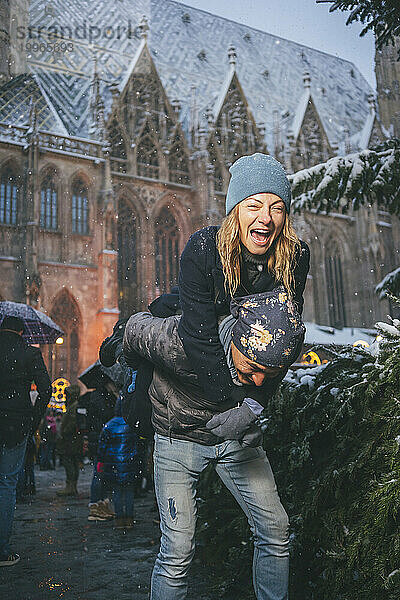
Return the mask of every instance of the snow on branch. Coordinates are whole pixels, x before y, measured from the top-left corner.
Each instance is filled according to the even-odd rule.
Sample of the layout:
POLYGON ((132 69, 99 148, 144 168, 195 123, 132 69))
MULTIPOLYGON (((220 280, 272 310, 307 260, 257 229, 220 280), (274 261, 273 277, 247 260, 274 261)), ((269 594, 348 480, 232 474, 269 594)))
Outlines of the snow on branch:
POLYGON ((289 176, 292 185, 293 207, 294 212, 300 212, 305 209, 329 212, 341 212, 345 213, 350 209, 356 209, 365 204, 370 204, 376 201, 392 213, 400 217, 400 140, 392 139, 373 150, 369 149, 342 157, 334 157, 325 162, 303 170, 289 176))
POLYGON ((384 299, 388 293, 389 293, 395 296, 400 296, 400 266, 393 271, 389 272, 375 288, 375 292, 379 295, 379 299, 384 299))

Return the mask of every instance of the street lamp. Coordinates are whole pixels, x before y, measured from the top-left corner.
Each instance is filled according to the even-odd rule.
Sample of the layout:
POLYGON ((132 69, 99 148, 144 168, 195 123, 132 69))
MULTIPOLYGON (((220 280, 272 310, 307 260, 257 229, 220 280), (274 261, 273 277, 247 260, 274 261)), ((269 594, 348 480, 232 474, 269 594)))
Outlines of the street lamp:
POLYGON ((55 342, 55 346, 54 343, 52 347, 51 358, 51 374, 52 380, 55 376, 55 371, 56 353, 56 345, 62 345, 64 343, 64 339, 62 337, 58 337, 55 342))

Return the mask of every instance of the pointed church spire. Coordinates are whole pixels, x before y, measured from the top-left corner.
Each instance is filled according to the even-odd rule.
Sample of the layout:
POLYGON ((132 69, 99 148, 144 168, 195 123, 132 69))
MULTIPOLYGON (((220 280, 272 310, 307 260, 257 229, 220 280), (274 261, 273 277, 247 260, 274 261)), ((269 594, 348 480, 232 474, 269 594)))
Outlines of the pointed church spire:
POLYGON ((143 15, 139 25, 140 34, 141 38, 147 41, 149 28, 148 21, 146 15, 143 15))
POLYGON ((231 44, 228 50, 228 53, 229 63, 232 70, 236 70, 237 58, 237 56, 235 48, 233 44, 231 44))
POLYGON ((97 68, 97 57, 93 49, 93 73, 91 85, 91 90, 90 105, 89 105, 91 121, 89 128, 89 132, 92 137, 101 141, 104 139, 104 103, 100 91, 100 79, 97 68))
POLYGON ((376 103, 374 94, 370 93, 368 97, 368 101, 369 109, 370 113, 375 113, 376 111, 376 103))
POLYGON ((38 124, 37 126, 38 115, 37 102, 33 101, 33 96, 30 97, 29 114, 29 126, 27 134, 28 143, 36 143, 38 140, 38 124))
POLYGON ((273 109, 273 131, 274 145, 274 149, 275 157, 279 159, 282 150, 281 133, 281 124, 279 116, 279 112, 278 109, 273 109))
POLYGON ((305 71, 303 74, 303 81, 304 89, 306 89, 306 90, 311 88, 311 79, 309 71, 305 71))
POLYGON ((350 131, 348 125, 345 125, 343 131, 344 137, 344 141, 345 153, 348 154, 351 152, 351 148, 350 131))
POLYGON ((197 131, 199 123, 197 104, 197 98, 196 100, 197 93, 197 89, 195 85, 192 85, 191 88, 190 104, 189 125, 189 130, 191 134, 192 146, 196 146, 197 142, 197 131))

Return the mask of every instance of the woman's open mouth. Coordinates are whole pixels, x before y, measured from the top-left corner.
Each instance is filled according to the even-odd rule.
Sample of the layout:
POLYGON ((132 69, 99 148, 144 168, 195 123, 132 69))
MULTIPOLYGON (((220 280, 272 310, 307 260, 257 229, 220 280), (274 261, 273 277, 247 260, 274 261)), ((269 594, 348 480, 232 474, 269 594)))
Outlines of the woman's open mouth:
POLYGON ((268 231, 261 229, 254 229, 250 231, 250 236, 252 240, 256 245, 260 245, 261 246, 265 245, 269 242, 272 235, 272 233, 268 231))

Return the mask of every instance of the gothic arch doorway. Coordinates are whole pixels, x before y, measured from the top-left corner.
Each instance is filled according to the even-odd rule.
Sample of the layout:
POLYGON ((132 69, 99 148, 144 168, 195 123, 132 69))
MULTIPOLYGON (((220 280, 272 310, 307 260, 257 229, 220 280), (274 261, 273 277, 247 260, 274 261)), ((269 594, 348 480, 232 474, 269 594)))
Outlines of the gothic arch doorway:
POLYGON ((121 318, 129 317, 136 310, 137 302, 137 236, 136 217, 130 204, 125 199, 120 199, 118 209, 118 228, 117 232, 118 238, 118 272, 119 294, 119 306, 121 318))
POLYGON ((156 285, 157 292, 162 293, 169 292, 174 285, 177 285, 178 281, 180 248, 180 231, 174 216, 167 206, 163 206, 155 220, 155 263, 156 285))
POLYGON ((76 383, 79 370, 79 353, 81 324, 82 322, 79 309, 75 300, 67 290, 62 290, 57 296, 53 303, 50 316, 64 331, 63 340, 63 344, 54 344, 49 347, 49 364, 52 381, 60 377, 65 378, 72 383, 76 383))

